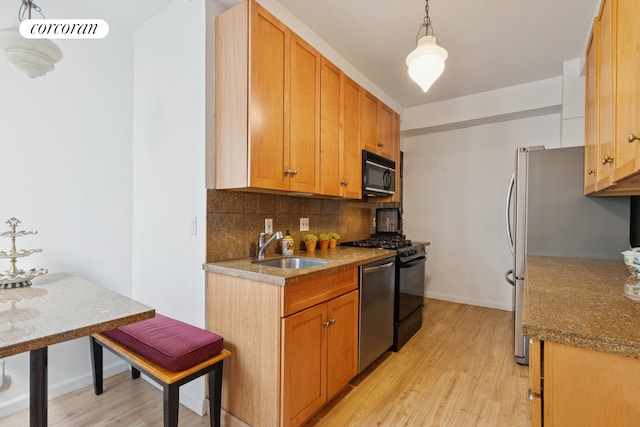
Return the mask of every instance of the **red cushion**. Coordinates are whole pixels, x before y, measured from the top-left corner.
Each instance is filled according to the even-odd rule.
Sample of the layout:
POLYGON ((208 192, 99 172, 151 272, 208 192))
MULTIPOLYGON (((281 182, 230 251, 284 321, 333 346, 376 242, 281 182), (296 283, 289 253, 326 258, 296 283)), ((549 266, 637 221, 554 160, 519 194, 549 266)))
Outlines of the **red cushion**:
POLYGON ((156 313, 154 318, 142 321, 107 331, 103 333, 137 353, 174 372, 184 370, 196 365, 220 353, 223 348, 223 338, 216 334, 162 315, 156 313))

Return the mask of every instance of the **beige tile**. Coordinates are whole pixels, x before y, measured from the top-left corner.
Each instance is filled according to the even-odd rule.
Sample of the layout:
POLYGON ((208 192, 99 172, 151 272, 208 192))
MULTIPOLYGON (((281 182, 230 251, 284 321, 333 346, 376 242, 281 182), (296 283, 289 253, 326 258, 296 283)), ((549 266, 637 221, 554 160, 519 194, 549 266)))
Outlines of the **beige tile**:
POLYGON ((244 203, 244 213, 260 213, 264 215, 269 215, 265 217, 273 218, 276 213, 276 200, 277 196, 273 194, 250 193, 246 193, 244 203))
POLYGON ((277 196, 276 201, 276 214, 279 215, 283 214, 286 215, 295 215, 299 216, 301 209, 301 198, 297 197, 289 196, 277 196))

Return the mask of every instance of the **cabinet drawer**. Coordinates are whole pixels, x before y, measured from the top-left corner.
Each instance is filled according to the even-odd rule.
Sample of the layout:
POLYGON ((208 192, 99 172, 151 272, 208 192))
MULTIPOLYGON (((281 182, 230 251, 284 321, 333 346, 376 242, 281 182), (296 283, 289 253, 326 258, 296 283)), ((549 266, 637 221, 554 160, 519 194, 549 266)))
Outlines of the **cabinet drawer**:
POLYGON ((333 273, 298 283, 289 284, 284 287, 283 308, 282 317, 284 317, 341 295, 358 288, 358 268, 353 268, 333 273))

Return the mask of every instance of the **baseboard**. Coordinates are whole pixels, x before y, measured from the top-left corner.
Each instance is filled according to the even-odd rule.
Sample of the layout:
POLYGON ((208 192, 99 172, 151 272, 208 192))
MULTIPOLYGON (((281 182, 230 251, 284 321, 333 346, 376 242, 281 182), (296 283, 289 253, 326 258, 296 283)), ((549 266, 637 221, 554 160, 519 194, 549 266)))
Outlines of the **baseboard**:
MULTIPOLYGON (((48 399, 50 400, 75 391, 93 384, 92 372, 88 371, 85 375, 79 376, 72 379, 54 384, 49 384, 48 391, 48 399)), ((0 404, 0 419, 16 414, 29 408, 30 401, 28 392, 1 403, 0 404)), ((118 374, 127 370, 127 366, 124 362, 118 361, 107 366, 105 365, 103 370, 105 378, 118 374)))
POLYGON ((428 292, 426 292, 425 298, 429 298, 462 304, 478 306, 488 308, 497 309, 505 311, 513 311, 512 304, 499 304, 494 302, 488 301, 465 298, 450 295, 428 292))

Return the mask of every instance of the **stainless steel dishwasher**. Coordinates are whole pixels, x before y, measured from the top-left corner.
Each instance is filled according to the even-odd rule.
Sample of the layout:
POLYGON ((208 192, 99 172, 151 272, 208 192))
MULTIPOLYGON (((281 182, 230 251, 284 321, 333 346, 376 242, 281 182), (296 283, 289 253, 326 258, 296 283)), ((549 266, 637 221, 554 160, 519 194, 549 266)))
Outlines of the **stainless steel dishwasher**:
POLYGON ((395 258, 390 258, 360 266, 360 308, 359 331, 359 361, 358 372, 361 372, 393 345, 395 268, 395 258))

